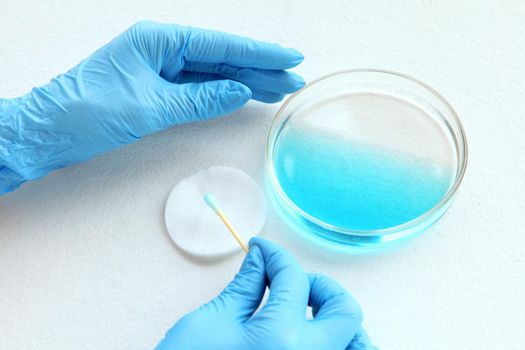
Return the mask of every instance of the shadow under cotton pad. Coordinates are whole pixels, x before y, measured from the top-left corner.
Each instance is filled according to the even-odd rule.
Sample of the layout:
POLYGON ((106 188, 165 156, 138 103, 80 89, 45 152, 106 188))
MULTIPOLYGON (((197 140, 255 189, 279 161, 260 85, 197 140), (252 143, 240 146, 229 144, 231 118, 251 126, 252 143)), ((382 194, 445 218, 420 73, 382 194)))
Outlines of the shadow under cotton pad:
POLYGON ((165 222, 169 235, 177 246, 191 255, 207 258, 219 257, 237 252, 241 249, 217 215, 204 203, 203 196, 208 193, 213 194, 217 201, 222 211, 235 228, 243 240, 247 242, 253 236, 257 235, 263 228, 266 220, 267 210, 263 192, 251 177, 238 169, 226 167, 210 167, 181 180, 172 190, 166 203, 165 212, 165 222))

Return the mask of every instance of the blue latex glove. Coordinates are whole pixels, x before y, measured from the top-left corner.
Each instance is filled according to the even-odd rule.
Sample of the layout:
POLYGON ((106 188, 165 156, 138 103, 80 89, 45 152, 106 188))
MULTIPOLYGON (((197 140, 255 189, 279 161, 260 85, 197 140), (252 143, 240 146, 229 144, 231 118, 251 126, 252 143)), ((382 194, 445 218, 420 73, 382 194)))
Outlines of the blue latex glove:
POLYGON ((376 349, 371 344, 366 334, 361 328, 362 316, 360 308, 348 292, 333 280, 325 276, 317 274, 306 274, 294 258, 282 248, 266 240, 255 238, 250 241, 250 249, 239 272, 235 278, 219 296, 178 321, 158 346, 156 350, 184 350, 188 349, 201 350, 268 350, 277 349, 342 350, 346 349, 357 350, 376 349), (255 313, 261 302, 268 281, 270 292, 268 300, 261 310, 255 313), (313 308, 314 320, 307 320, 306 315, 307 304, 313 308))
POLYGON ((0 100, 0 194, 15 189, 25 181, 42 177, 54 169, 85 160, 95 155, 132 142, 152 133, 178 124, 207 119, 229 113, 241 107, 251 98, 265 102, 276 102, 305 85, 302 77, 284 70, 299 64, 304 58, 298 51, 223 33, 174 25, 140 22, 97 51, 73 69, 23 97, 9 100, 0 100))

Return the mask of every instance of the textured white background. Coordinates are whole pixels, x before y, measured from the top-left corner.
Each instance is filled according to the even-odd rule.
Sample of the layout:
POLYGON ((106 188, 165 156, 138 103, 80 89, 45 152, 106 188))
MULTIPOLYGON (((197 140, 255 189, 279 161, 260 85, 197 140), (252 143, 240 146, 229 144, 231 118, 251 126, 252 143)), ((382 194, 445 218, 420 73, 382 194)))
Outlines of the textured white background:
MULTIPOLYGON (((470 164, 463 187, 452 210, 431 230, 398 249, 381 254, 356 257, 317 248, 291 232, 272 214, 264 234, 290 249, 307 269, 330 274, 350 289, 362 305, 370 335, 382 349, 523 349, 525 345, 524 181, 525 175, 525 3, 521 1, 295 1, 135 1, 0 1, 0 97, 15 97, 63 72, 139 19, 150 19, 219 29, 297 47, 307 58, 297 70, 308 80, 340 68, 375 67, 402 71, 428 82, 448 99, 463 119, 470 145, 470 164)), ((172 185, 185 176, 208 165, 231 165, 242 169, 261 180, 265 137, 277 106, 252 103, 227 118, 172 129, 88 162, 61 170, 0 199, 0 349, 151 349, 177 318, 216 295, 233 275, 242 259, 242 254, 208 265, 185 257, 171 244, 163 224, 163 205, 172 185)))

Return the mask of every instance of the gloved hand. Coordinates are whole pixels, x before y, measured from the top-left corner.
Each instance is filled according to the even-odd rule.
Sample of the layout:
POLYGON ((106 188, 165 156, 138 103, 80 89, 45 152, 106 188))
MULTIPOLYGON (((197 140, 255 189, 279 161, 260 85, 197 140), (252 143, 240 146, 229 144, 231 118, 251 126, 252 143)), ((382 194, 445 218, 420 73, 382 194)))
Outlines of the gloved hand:
POLYGON ((284 70, 299 64, 304 58, 298 51, 223 33, 174 25, 140 22, 97 51, 73 69, 23 97, 9 100, 0 100, 0 194, 14 189, 27 180, 39 178, 55 169, 90 158, 95 155, 132 142, 146 135, 178 124, 211 118, 232 112, 247 102, 251 98, 268 103, 280 101, 286 95, 304 86, 303 78, 284 70))
POLYGON ((362 316, 360 308, 350 294, 336 282, 325 276, 317 274, 306 274, 292 256, 282 248, 264 239, 255 238, 250 241, 250 249, 239 272, 235 278, 219 296, 178 321, 158 346, 156 350, 210 350, 270 350, 274 349, 327 350, 361 350, 376 349, 371 344, 365 332, 361 328, 362 316), (269 298, 261 310, 255 313, 262 299, 268 280, 270 291, 269 298), (313 308, 314 320, 307 320, 306 315, 307 304, 313 308))

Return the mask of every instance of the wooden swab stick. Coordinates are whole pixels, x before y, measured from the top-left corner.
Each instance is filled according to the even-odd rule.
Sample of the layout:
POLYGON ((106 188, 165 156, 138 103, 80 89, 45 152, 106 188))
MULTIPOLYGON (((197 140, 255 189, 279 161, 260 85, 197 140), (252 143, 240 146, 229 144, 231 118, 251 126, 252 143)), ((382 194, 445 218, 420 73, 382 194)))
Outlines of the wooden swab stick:
POLYGON ((244 251, 247 253, 250 250, 246 244, 238 234, 224 214, 219 208, 215 198, 212 194, 206 193, 203 198, 205 202, 219 217, 228 229, 232 235, 244 251))

